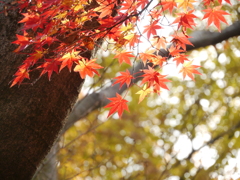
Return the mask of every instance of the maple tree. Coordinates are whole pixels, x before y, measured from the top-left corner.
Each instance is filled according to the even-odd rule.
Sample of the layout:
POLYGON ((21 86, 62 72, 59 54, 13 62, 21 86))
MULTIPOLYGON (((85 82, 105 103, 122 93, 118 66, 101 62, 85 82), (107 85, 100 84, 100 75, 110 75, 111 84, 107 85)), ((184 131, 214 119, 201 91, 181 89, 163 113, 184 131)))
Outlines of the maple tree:
MULTIPOLYGON (((116 54, 113 58, 117 59, 120 65, 124 66, 126 65, 133 66, 133 71, 120 72, 121 75, 114 78, 116 81, 112 83, 122 89, 132 86, 137 87, 136 94, 139 94, 138 102, 143 101, 146 96, 151 93, 155 93, 160 94, 164 89, 168 90, 166 83, 170 84, 171 72, 163 73, 162 71, 165 66, 176 63, 177 71, 182 73, 183 78, 188 77, 194 79, 193 74, 201 74, 197 69, 198 65, 194 65, 194 59, 189 58, 185 53, 193 43, 189 40, 191 31, 201 24, 200 19, 207 23, 207 26, 213 25, 220 32, 220 26, 227 23, 232 25, 229 9, 234 3, 228 0, 224 1, 219 0, 189 1, 180 0, 172 1, 136 0, 117 1, 109 0, 105 1, 99 0, 85 0, 81 1, 73 0, 49 0, 51 1, 40 0, 26 1, 18 0, 5 5, 3 0, 4 8, 4 16, 8 15, 8 9, 19 11, 23 16, 22 20, 18 20, 21 26, 21 32, 17 31, 16 39, 10 38, 13 44, 12 47, 17 47, 14 52, 20 55, 26 55, 25 60, 20 63, 16 63, 19 67, 17 72, 13 72, 14 77, 11 82, 8 78, 3 77, 6 81, 10 82, 11 92, 13 91, 17 94, 22 91, 17 86, 29 86, 30 84, 34 86, 42 79, 46 79, 50 80, 49 84, 53 83, 55 75, 60 76, 67 71, 79 75, 79 82, 87 76, 102 75, 104 66, 96 60, 94 56, 90 57, 94 49, 108 50, 116 54), (138 71, 134 70, 134 65, 141 60, 143 61, 142 67, 138 71), (168 35, 164 35, 165 28, 170 28, 172 33, 168 35), (141 22, 146 16, 148 19, 141 29, 141 22), (140 43, 144 43, 146 51, 140 48, 140 43), (162 49, 167 50, 165 54, 158 53, 162 49), (101 46, 103 42, 108 46, 101 46), (141 79, 139 83, 134 80, 141 79)), ((121 116, 123 111, 128 109, 126 103, 127 91, 124 95, 115 97, 107 96, 112 101, 109 105, 111 114, 117 113, 121 116), (115 106, 119 103, 120 109, 115 106)), ((32 98, 35 98, 35 91, 32 91, 32 98)), ((70 78, 69 80, 65 88, 69 88, 70 78)), ((51 92, 46 87, 45 93, 51 92)), ((63 89, 60 88, 53 92, 58 92, 63 89)), ((18 116, 13 113, 15 119, 18 116)), ((28 102, 24 105, 28 106, 28 102)))
MULTIPOLYGON (((107 50, 117 51, 114 58, 118 59, 120 64, 125 63, 132 65, 131 58, 135 57, 134 61, 141 59, 146 64, 152 63, 157 69, 152 69, 149 65, 149 70, 142 70, 145 74, 141 84, 148 84, 146 88, 152 88, 151 92, 160 93, 161 88, 168 89, 164 83, 170 81, 159 77, 166 77, 159 74, 157 71, 172 61, 178 66, 186 61, 189 61, 188 65, 182 65, 183 78, 187 76, 194 80, 193 74, 200 74, 196 65, 189 65, 192 63, 185 54, 187 45, 192 45, 189 40, 188 29, 192 29, 197 25, 196 20, 201 18, 196 13, 195 6, 202 6, 201 13, 204 14, 203 19, 207 19, 207 26, 214 24, 220 32, 220 22, 228 24, 225 18, 228 13, 221 9, 223 1, 165 1, 161 1, 157 3, 152 0, 132 0, 121 1, 109 0, 105 1, 99 0, 83 0, 79 1, 71 0, 58 0, 50 1, 38 0, 30 2, 21 1, 19 0, 18 4, 24 18, 18 23, 23 23, 23 35, 17 35, 17 40, 12 42, 19 45, 15 52, 22 52, 29 47, 32 49, 27 58, 20 67, 13 80, 11 86, 23 84, 24 79, 30 79, 32 70, 41 69, 40 77, 47 72, 50 81, 53 72, 59 73, 63 68, 67 67, 70 72, 73 67, 75 72, 79 72, 81 78, 88 76, 93 77, 94 74, 100 75, 96 69, 105 68, 95 63, 95 59, 88 59, 82 55, 93 50, 99 41, 107 41, 111 47, 107 50), (144 37, 154 42, 152 44, 149 40, 149 47, 143 52, 134 52, 138 47, 144 37), (167 37, 158 35, 165 25, 172 27, 173 33, 167 42, 167 37), (138 28, 141 18, 148 13, 149 19, 149 25, 144 26, 142 33, 138 28), (162 49, 168 49, 169 55, 165 57, 160 56, 152 53, 162 49), (175 18, 171 23, 164 24, 163 21, 168 18, 164 16, 167 12, 175 18), (93 27, 86 27, 90 23, 94 24, 93 27), (172 44, 169 49, 166 44, 172 44)), ((122 73, 122 75, 116 78, 118 83, 130 85, 130 75, 122 73)), ((141 96, 140 98, 141 102, 145 96, 141 96)), ((231 1, 225 1, 230 5, 231 1)))

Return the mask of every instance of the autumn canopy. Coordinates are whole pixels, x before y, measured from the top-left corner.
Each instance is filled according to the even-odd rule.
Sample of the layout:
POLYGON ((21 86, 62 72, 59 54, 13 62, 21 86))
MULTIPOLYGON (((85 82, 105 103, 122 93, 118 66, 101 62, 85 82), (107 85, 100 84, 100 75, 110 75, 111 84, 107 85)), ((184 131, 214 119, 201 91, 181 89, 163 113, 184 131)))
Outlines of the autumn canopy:
MULTIPOLYGON (((193 44, 189 41, 189 29, 193 30, 199 21, 205 21, 208 27, 212 25, 220 32, 222 23, 228 24, 226 19, 229 14, 222 9, 222 4, 225 3, 231 4, 229 0, 207 0, 201 1, 187 0, 189 1, 181 0, 174 1, 132 0, 119 1, 113 0, 53 0, 47 1, 43 0, 23 1, 19 0, 18 2, 23 18, 19 23, 23 23, 21 35, 17 34, 17 40, 12 43, 19 45, 15 53, 25 53, 28 55, 16 73, 10 87, 24 83, 32 83, 31 78, 31 71, 39 71, 40 78, 46 73, 50 81, 53 73, 60 73, 63 68, 67 68, 71 71, 78 72, 82 80, 87 76, 93 77, 95 74, 100 76, 99 69, 106 68, 97 63, 96 59, 89 59, 87 55, 91 54, 94 48, 100 48, 103 43, 107 43, 104 50, 110 50, 116 54, 114 58, 118 60, 119 65, 126 63, 133 66, 136 61, 142 60, 143 66, 141 72, 132 72, 139 75, 142 79, 139 84, 132 84, 133 75, 127 70, 115 78, 114 84, 120 83, 120 87, 126 84, 129 88, 132 85, 139 86, 139 103, 150 93, 155 93, 160 94, 162 89, 168 89, 166 83, 171 81, 167 79, 168 74, 161 74, 162 67, 171 63, 176 63, 176 68, 180 68, 179 72, 183 78, 189 77, 194 81, 194 74, 202 74, 196 69, 200 67, 194 64, 194 60, 189 58, 185 53, 186 47, 193 44), (166 27, 171 28, 173 33, 167 37, 162 35, 166 27), (148 46, 144 51, 138 47, 144 41, 148 41, 148 46), (143 17, 148 18, 148 24, 143 26, 140 25, 143 17), (160 49, 164 49, 168 52, 166 56, 159 55, 160 49), (198 10, 194 10, 196 6, 198 6, 198 10)), ((117 112, 120 118, 124 110, 128 110, 127 101, 120 95, 116 93, 116 97, 108 98, 111 102, 105 107, 110 109, 108 116, 117 112)))

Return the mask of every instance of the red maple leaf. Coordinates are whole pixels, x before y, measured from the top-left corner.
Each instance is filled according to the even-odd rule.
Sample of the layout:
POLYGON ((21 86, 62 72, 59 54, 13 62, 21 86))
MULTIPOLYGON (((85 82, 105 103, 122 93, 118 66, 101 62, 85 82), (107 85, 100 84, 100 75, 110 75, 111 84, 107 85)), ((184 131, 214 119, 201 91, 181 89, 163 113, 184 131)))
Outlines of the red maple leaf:
POLYGON ((187 76, 191 78, 193 81, 194 79, 194 78, 193 74, 197 74, 201 75, 201 73, 195 69, 201 66, 195 65, 191 65, 192 63, 192 61, 190 61, 184 64, 182 69, 180 70, 180 74, 182 71, 183 75, 183 79, 184 78, 187 76))
POLYGON ((192 11, 188 11, 187 13, 177 13, 178 17, 176 18, 172 24, 177 23, 178 23, 178 30, 181 26, 185 29, 188 28, 193 29, 193 27, 191 27, 196 25, 194 21, 195 20, 193 19, 198 17, 193 14, 194 10, 190 10, 192 11))
POLYGON ((21 23, 25 23, 24 28, 22 29, 26 30, 29 29, 33 29, 35 31, 39 26, 39 28, 43 28, 43 24, 47 22, 43 22, 43 20, 47 21, 46 20, 42 18, 40 21, 40 16, 36 13, 22 13, 22 15, 26 16, 20 21, 18 22, 21 23))
POLYGON ((141 84, 143 84, 147 82, 148 82, 148 87, 152 86, 156 86, 156 85, 163 88, 168 90, 167 86, 162 82, 168 82, 171 80, 165 79, 163 78, 167 76, 166 75, 162 75, 158 72, 149 66, 148 65, 148 69, 144 70, 143 69, 144 75, 141 76, 144 77, 142 80, 141 84))
POLYGON ((143 27, 145 27, 145 28, 143 32, 144 33, 148 32, 147 33, 147 36, 149 39, 151 35, 156 35, 157 34, 156 30, 158 29, 162 29, 162 27, 158 25, 157 26, 158 21, 155 21, 149 25, 143 27))
POLYGON ((150 2, 147 0, 138 0, 137 3, 138 8, 140 5, 142 10, 143 8, 144 10, 144 7, 150 2))
POLYGON ((30 43, 31 38, 25 36, 29 35, 24 31, 24 36, 16 34, 16 35, 18 39, 18 40, 12 42, 12 43, 20 45, 19 46, 18 48, 14 50, 14 52, 18 52, 24 50, 25 48, 31 44, 31 41, 30 43))
POLYGON ((58 71, 59 67, 58 67, 60 64, 60 62, 56 60, 52 59, 44 59, 47 61, 45 62, 41 65, 36 68, 43 68, 43 69, 40 75, 41 76, 46 73, 48 73, 48 77, 50 81, 51 76, 53 71, 57 73, 58 73, 58 71))
POLYGON ((113 58, 118 58, 119 63, 120 63, 121 65, 124 60, 127 64, 131 65, 130 57, 136 57, 130 53, 132 52, 119 52, 121 53, 117 53, 117 55, 113 58))
POLYGON ((120 94, 116 93, 116 97, 110 98, 108 98, 108 99, 113 102, 111 102, 103 108, 111 108, 107 117, 108 117, 115 113, 116 111, 121 119, 121 117, 124 110, 130 111, 129 110, 127 104, 128 101, 122 98, 120 94))
POLYGON ((83 80, 88 74, 89 77, 93 77, 94 73, 98 75, 99 76, 100 76, 97 70, 95 69, 99 69, 104 68, 98 64, 95 63, 96 59, 88 60, 81 59, 83 60, 76 62, 79 63, 75 66, 74 71, 75 72, 79 72, 80 75, 83 80))
MULTIPOLYGON (((204 5, 209 6, 211 4, 209 3, 214 3, 214 0, 202 0, 204 1, 204 5)), ((231 5, 231 4, 230 0, 225 0, 227 3, 231 5)), ((219 4, 222 4, 222 0, 218 0, 219 4)))
POLYGON ((220 33, 221 30, 220 29, 220 21, 224 22, 224 23, 228 24, 225 18, 224 19, 224 15, 230 15, 230 14, 222 10, 220 10, 221 6, 218 6, 212 9, 210 8, 202 11, 206 12, 206 15, 205 13, 203 19, 207 19, 208 17, 208 26, 210 26, 213 22, 214 24, 218 29, 220 33))
POLYGON ((127 69, 126 72, 120 72, 121 74, 121 76, 118 76, 113 79, 117 79, 113 84, 113 85, 116 84, 120 83, 120 89, 126 82, 127 86, 128 87, 129 87, 132 79, 133 79, 133 77, 127 69))
POLYGON ((19 84, 20 85, 25 78, 29 79, 29 74, 27 69, 23 68, 19 68, 19 69, 14 75, 16 76, 12 83, 10 87, 15 86, 13 85, 19 84))

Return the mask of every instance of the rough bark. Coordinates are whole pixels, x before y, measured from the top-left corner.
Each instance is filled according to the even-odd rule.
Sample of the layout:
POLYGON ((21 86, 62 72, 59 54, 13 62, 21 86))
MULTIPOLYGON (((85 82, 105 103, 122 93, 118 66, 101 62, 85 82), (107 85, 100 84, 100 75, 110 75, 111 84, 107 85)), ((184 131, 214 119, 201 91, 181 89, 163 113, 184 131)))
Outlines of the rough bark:
POLYGON ((38 165, 52 147, 53 143, 64 123, 64 120, 72 105, 79 91, 78 92, 80 86, 83 82, 78 73, 69 73, 67 69, 63 70, 59 75, 53 74, 50 83, 48 80, 47 75, 45 75, 39 79, 37 79, 39 72, 34 72, 31 76, 31 81, 28 83, 24 83, 19 87, 15 86, 10 89, 10 83, 17 68, 21 63, 25 55, 18 55, 12 52, 17 46, 10 43, 16 39, 15 35, 19 29, 18 23, 20 16, 16 11, 16 10, 11 12, 9 11, 6 17, 2 12, 0 15, 0 40, 1 44, 0 49, 0 145, 0 179, 7 180, 26 180, 31 179, 38 165), (32 81, 35 84, 31 85, 32 81))

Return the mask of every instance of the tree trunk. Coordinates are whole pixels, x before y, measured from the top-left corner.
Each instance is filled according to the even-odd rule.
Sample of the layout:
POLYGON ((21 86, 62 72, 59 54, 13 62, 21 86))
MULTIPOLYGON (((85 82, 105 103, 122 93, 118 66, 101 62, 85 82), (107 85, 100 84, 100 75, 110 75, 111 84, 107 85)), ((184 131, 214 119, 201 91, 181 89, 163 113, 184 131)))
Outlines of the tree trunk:
POLYGON ((78 73, 69 73, 67 69, 62 70, 59 75, 53 74, 50 83, 48 79, 46 74, 38 80, 39 72, 34 72, 29 75, 33 78, 27 84, 25 80, 20 87, 15 86, 10 89, 10 83, 15 73, 25 57, 24 55, 18 55, 12 52, 17 47, 10 43, 16 39, 15 35, 19 29, 18 21, 21 16, 16 11, 8 12, 7 16, 0 12, 0 40, 1 44, 0 49, 0 146, 0 179, 7 180, 26 180, 31 179, 38 165, 48 152, 52 146, 59 132, 63 126, 64 120, 72 105, 78 93, 79 87, 83 82, 78 73))

